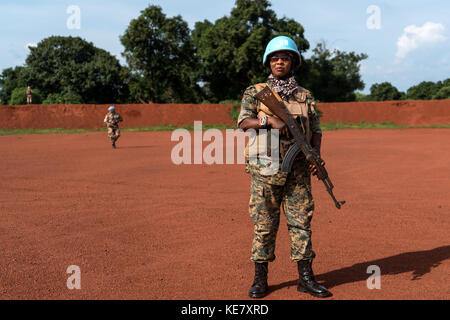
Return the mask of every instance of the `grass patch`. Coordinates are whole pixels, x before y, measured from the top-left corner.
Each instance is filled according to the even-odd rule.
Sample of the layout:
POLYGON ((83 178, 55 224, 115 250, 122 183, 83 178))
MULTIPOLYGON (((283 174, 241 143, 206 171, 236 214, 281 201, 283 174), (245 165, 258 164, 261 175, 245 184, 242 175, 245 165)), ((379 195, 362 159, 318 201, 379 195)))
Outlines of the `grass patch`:
MULTIPOLYGON (((0 136, 13 135, 45 134, 80 134, 92 132, 107 132, 107 128, 89 129, 65 129, 61 128, 43 129, 0 129, 0 136)), ((163 125, 157 126, 140 127, 126 128, 119 128, 123 132, 143 132, 166 131, 172 131, 176 129, 182 128, 190 131, 194 131, 194 125, 181 126, 163 125)), ((235 129, 235 126, 221 125, 203 125, 201 130, 216 129, 222 130, 229 129, 235 129)))
POLYGON ((359 123, 331 123, 321 124, 321 128, 323 131, 327 131, 347 129, 408 129, 427 128, 431 129, 432 128, 450 128, 450 124, 431 125, 425 126, 414 126, 400 125, 390 122, 373 123, 369 123, 362 121, 359 123))
POLYGON ((76 134, 91 132, 97 132, 104 131, 104 129, 64 129, 60 128, 42 129, 35 129, 29 128, 31 129, 0 129, 0 136, 9 135, 17 135, 40 134, 76 134))
MULTIPOLYGON (((402 129, 425 128, 429 129, 436 128, 450 128, 450 124, 433 125, 425 126, 405 126, 396 124, 391 122, 369 123, 363 121, 359 123, 333 123, 321 124, 322 131, 328 131, 348 129, 402 129)), ((106 128, 92 129, 70 129, 54 128, 52 129, 0 129, 0 136, 11 135, 47 134, 80 134, 92 132, 107 132, 106 128)), ((194 125, 180 126, 180 127, 168 125, 161 125, 157 126, 142 127, 126 128, 121 128, 121 132, 143 132, 166 131, 172 131, 176 129, 182 128, 190 131, 194 131, 194 125)), ((220 125, 203 125, 201 130, 216 129, 222 130, 231 129, 236 129, 236 126, 220 125)))
MULTIPOLYGON (((178 126, 164 125, 161 125, 157 126, 146 127, 126 128, 121 129, 121 131, 130 132, 139 132, 160 131, 172 131, 176 129, 185 129, 191 131, 195 130, 194 129, 194 125, 178 126)), ((202 125, 202 130, 215 129, 223 130, 228 129, 234 129, 237 127, 225 125, 202 125)))

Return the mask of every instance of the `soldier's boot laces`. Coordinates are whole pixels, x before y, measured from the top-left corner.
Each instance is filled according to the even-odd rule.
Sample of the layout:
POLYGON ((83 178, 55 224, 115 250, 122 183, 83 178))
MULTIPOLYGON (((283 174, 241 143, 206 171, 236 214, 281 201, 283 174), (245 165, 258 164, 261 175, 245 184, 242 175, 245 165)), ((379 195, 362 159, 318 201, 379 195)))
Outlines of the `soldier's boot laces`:
POLYGON ((268 275, 268 263, 266 262, 264 263, 255 263, 255 275, 253 284, 249 291, 249 297, 254 298, 261 298, 265 296, 267 294, 268 290, 267 273, 268 275))
POLYGON ((298 263, 299 280, 297 290, 300 292, 305 292, 310 294, 313 296, 323 298, 332 296, 332 293, 328 291, 325 287, 317 283, 315 280, 312 268, 312 260, 299 260, 298 263))

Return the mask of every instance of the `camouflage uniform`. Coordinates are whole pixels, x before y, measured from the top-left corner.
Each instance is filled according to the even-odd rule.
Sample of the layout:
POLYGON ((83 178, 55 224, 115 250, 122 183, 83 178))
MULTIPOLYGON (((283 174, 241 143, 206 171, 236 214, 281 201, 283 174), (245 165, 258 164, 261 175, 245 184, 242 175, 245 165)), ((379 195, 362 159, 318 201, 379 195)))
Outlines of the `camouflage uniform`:
POLYGON ((120 131, 118 123, 123 121, 123 120, 120 114, 116 112, 109 112, 105 117, 104 121, 107 125, 108 131, 108 135, 110 139, 113 146, 120 136, 120 131))
MULTIPOLYGON (((280 171, 276 174, 268 175, 262 170, 265 164, 259 160, 254 163, 247 161, 246 170, 251 176, 249 211, 250 216, 254 223, 254 236, 252 248, 251 260, 258 263, 274 261, 275 257, 275 244, 280 218, 280 208, 282 203, 286 218, 291 246, 290 256, 292 261, 299 261, 303 259, 313 259, 315 255, 311 243, 311 221, 314 209, 314 203, 311 191, 311 182, 309 166, 302 153, 295 161, 292 170, 289 174, 280 171)), ((306 106, 308 111, 306 118, 308 126, 308 134, 321 133, 319 117, 316 111, 315 102, 309 91, 303 88, 299 87, 290 97, 287 106, 291 102, 306 106)), ((238 120, 238 126, 245 118, 259 118, 261 107, 260 102, 253 97, 259 90, 254 86, 250 86, 244 93, 241 106, 241 110, 238 120)), ((294 143, 294 139, 290 140, 280 135, 279 158, 279 168, 287 151, 294 143)), ((270 79, 266 84, 271 85, 270 79)))

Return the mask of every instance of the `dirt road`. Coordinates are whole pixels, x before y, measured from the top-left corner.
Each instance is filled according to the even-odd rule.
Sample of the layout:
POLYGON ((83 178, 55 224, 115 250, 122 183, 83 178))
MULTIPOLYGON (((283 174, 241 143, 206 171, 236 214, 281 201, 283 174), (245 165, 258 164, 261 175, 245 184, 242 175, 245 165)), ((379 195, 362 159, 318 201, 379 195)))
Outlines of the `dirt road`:
MULTIPOLYGON (((170 154, 175 142, 170 142, 170 132, 126 133, 119 139, 117 151, 111 148, 105 133, 11 136, 0 137, 0 299, 246 299, 253 275, 253 266, 249 259, 253 226, 248 215, 249 179, 241 165, 173 165, 170 154), (69 276, 66 271, 73 264, 81 269, 81 290, 69 290, 65 284, 69 276)), ((365 130, 324 132, 323 154, 338 198, 348 201, 341 211, 336 210, 322 185, 315 180, 312 187, 317 209, 312 224, 313 247, 317 254, 314 264, 317 279, 333 292, 333 299, 449 299, 450 249, 450 149, 445 147, 450 139, 450 130, 444 129, 405 130, 365 130), (381 274, 381 290, 368 290, 367 285, 367 268, 372 265, 380 266, 381 274)), ((296 291, 296 265, 289 261, 289 241, 284 217, 282 217, 277 243, 277 260, 270 265, 269 278, 271 292, 265 299, 314 299, 296 291)))

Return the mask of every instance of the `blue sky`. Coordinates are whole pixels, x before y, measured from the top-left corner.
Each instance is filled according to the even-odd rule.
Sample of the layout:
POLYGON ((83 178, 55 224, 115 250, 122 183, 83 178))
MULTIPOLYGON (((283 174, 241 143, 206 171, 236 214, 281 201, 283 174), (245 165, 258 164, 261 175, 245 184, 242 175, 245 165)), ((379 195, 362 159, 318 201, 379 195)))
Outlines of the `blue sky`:
MULTIPOLYGON (((363 92, 367 93, 372 84, 388 81, 403 91, 422 81, 436 81, 450 78, 450 0, 444 0, 313 0, 271 0, 272 8, 278 16, 292 18, 301 23, 305 29, 305 36, 311 45, 311 49, 303 54, 307 57, 311 54, 311 50, 318 42, 325 41, 329 48, 337 48, 344 51, 368 54, 369 58, 361 64, 361 73, 366 86, 363 92)), ((52 35, 79 36, 116 55, 123 64, 125 63, 120 54, 123 50, 119 37, 127 27, 131 19, 136 18, 141 10, 152 4, 160 5, 167 16, 181 15, 192 29, 196 21, 208 20, 212 21, 229 14, 235 0, 155 0, 151 1, 137 0, 122 1, 114 0, 2 0, 0 4, 0 36, 2 43, 0 50, 0 70, 24 64, 28 53, 27 44, 36 44, 43 39, 52 35), (66 24, 73 12, 68 13, 67 8, 73 4, 80 8, 80 29, 69 29, 66 24)))

